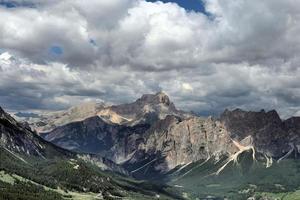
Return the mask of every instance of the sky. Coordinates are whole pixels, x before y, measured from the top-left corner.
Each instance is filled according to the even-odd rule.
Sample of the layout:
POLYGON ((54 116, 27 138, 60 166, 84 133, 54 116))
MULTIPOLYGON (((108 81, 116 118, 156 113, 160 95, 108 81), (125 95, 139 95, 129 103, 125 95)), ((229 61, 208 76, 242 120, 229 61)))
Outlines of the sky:
MULTIPOLYGON (((161 2, 165 3, 172 2, 170 3, 175 3, 181 7, 185 8, 188 11, 192 11, 206 13, 204 3, 202 0, 161 0, 161 2)), ((159 0, 148 0, 148 2, 156 2, 159 0)))
POLYGON ((247 110, 276 109, 283 118, 300 115, 300 0, 205 0, 175 1, 117 0, 18 0, 12 1, 0 0, 0 105, 6 109, 24 111, 49 110, 59 110, 88 101, 97 101, 117 104, 134 101, 143 94, 165 91, 178 108, 204 115, 217 115, 225 109, 241 108, 247 110))

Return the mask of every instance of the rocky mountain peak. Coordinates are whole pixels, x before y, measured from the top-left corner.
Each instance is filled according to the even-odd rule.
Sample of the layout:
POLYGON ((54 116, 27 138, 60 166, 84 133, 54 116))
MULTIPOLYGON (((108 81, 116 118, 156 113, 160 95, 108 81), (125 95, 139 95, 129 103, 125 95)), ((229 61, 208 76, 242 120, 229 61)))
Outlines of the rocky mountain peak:
POLYGON ((145 94, 140 98, 135 101, 135 102, 108 107, 109 113, 113 113, 118 115, 118 118, 124 119, 122 124, 133 125, 144 123, 150 123, 154 122, 159 119, 164 119, 168 115, 184 116, 187 113, 180 111, 176 109, 175 105, 171 102, 169 97, 163 92, 159 92, 155 94, 145 94))
POLYGON ((171 101, 167 94, 163 92, 159 92, 155 94, 145 94, 135 101, 131 103, 128 103, 117 105, 108 106, 104 104, 91 102, 86 103, 73 107, 69 109, 55 112, 46 113, 42 113, 38 115, 34 118, 28 118, 25 120, 30 120, 31 127, 39 133, 41 134, 52 131, 54 129, 59 126, 65 125, 69 123, 74 122, 82 121, 86 119, 94 116, 98 116, 106 122, 113 124, 119 124, 133 126, 131 125, 151 123, 156 121, 160 119, 164 119, 168 115, 174 115, 185 118, 191 116, 191 114, 176 109, 175 105, 171 101))
POLYGON ((3 119, 9 121, 11 123, 17 124, 15 123, 17 123, 14 118, 12 118, 9 114, 4 111, 2 107, 0 107, 0 119, 3 119))
POLYGON ((227 127, 232 128, 234 127, 235 131, 238 135, 243 135, 248 133, 245 133, 250 131, 245 129, 248 127, 259 129, 267 125, 268 124, 281 124, 282 122, 279 115, 278 114, 275 110, 272 110, 267 112, 263 110, 257 112, 249 111, 245 111, 241 109, 236 109, 231 111, 226 109, 221 115, 220 119, 227 127), (243 127, 243 130, 238 131, 239 127, 243 127))
POLYGON ((297 144, 299 140, 299 130, 296 123, 300 122, 298 118, 292 118, 285 121, 281 120, 277 112, 273 110, 267 112, 263 110, 256 112, 248 111, 244 111, 240 109, 236 109, 232 111, 227 110, 222 114, 220 119, 223 124, 226 128, 232 138, 238 141, 240 141, 247 137, 251 136, 253 139, 253 143, 258 152, 264 153, 269 156, 274 157, 279 157, 295 149, 292 144, 297 144))
POLYGON ((163 92, 159 92, 155 94, 144 94, 141 98, 137 100, 137 102, 147 104, 164 104, 168 106, 171 104, 170 98, 169 98, 167 94, 163 92))

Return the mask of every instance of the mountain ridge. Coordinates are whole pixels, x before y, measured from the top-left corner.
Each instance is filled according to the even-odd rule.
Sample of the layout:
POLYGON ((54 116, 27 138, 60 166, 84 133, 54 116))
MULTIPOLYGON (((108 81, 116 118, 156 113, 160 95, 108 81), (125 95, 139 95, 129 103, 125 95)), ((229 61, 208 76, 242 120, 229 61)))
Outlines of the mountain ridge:
MULTIPOLYGON (((193 115, 178 111, 167 95, 163 93, 159 93, 151 95, 144 95, 132 103, 115 106, 110 106, 111 110, 127 118, 134 117, 141 115, 143 119, 147 119, 147 114, 152 112, 144 112, 145 106, 151 105, 154 111, 156 117, 146 120, 141 123, 123 123, 117 124, 109 122, 98 115, 95 115, 95 119, 101 122, 102 125, 89 125, 77 133, 80 135, 89 135, 90 139, 84 138, 79 139, 75 137, 74 133, 78 131, 76 127, 88 124, 90 118, 55 128, 54 130, 44 134, 44 137, 49 139, 56 144, 68 148, 61 143, 69 141, 77 145, 77 151, 90 151, 108 158, 120 164, 122 164, 138 178, 145 178, 150 177, 146 174, 164 174, 179 166, 183 166, 199 160, 204 160, 212 158, 218 160, 222 157, 228 157, 233 156, 239 151, 241 147, 245 148, 251 146, 259 153, 261 153, 269 158, 280 159, 284 158, 292 150, 296 158, 299 152, 298 144, 300 144, 299 135, 298 117, 294 117, 286 120, 281 120, 277 112, 273 110, 267 112, 263 110, 259 112, 245 111, 239 109, 231 110, 225 110, 221 115, 219 119, 210 117, 206 118, 193 115), (104 151, 85 148, 95 146, 102 147, 109 144, 109 148, 104 151), (167 106, 167 110, 161 109, 161 105, 167 106), (105 136, 110 137, 109 141, 102 138, 105 136), (85 143, 86 147, 77 144, 79 143, 85 143), (101 127, 110 127, 102 130, 101 127), (291 148, 291 140, 293 144, 291 148)), ((134 122, 142 122, 138 120, 134 122)))
POLYGON ((9 199, 19 199, 24 200, 40 198, 46 193, 47 199, 76 199, 76 196, 81 196, 90 199, 98 198, 103 199, 121 199, 125 198, 134 199, 152 199, 158 195, 162 196, 166 199, 182 199, 179 193, 175 191, 171 192, 166 191, 173 189, 166 185, 157 186, 147 182, 142 181, 138 182, 128 176, 122 167, 105 158, 90 154, 77 153, 66 150, 44 140, 35 133, 15 120, 0 107, 0 155, 1 159, 0 166, 0 198, 9 199), (19 189, 24 190, 21 196, 19 189), (7 179, 11 180, 8 183, 7 179))
POLYGON ((299 117, 293 117, 282 121, 276 110, 253 112, 240 109, 226 110, 221 114, 219 119, 210 117, 206 118, 196 116, 176 109, 175 105, 165 93, 159 92, 155 94, 146 94, 132 103, 108 106, 90 103, 69 109, 65 115, 53 117, 57 119, 66 118, 70 120, 61 125, 54 125, 53 129, 45 133, 39 133, 43 138, 61 147, 79 152, 98 154, 120 164, 124 163, 130 170, 136 172, 137 168, 141 171, 140 161, 145 157, 150 158, 160 157, 156 161, 150 160, 151 164, 147 165, 147 169, 151 168, 159 173, 165 173, 181 165, 185 165, 199 160, 213 157, 217 160, 223 156, 229 157, 239 150, 236 144, 247 146, 252 145, 256 151, 275 159, 281 159, 293 153, 296 158, 299 153, 300 136, 299 131, 299 117), (110 119, 112 113, 116 116, 126 120, 115 123, 110 119), (76 121, 74 116, 81 116, 76 121), (134 165, 140 166, 134 169, 134 165))
POLYGON ((172 103, 167 95, 163 92, 159 92, 155 94, 146 94, 141 97, 134 102, 117 105, 106 105, 102 103, 89 102, 72 107, 66 110, 39 114, 33 118, 29 117, 16 117, 22 120, 28 121, 31 127, 36 130, 40 134, 51 131, 59 126, 65 125, 71 122, 78 122, 93 116, 98 116, 108 123, 113 124, 118 124, 123 125, 132 126, 143 123, 152 123, 157 120, 165 118, 166 115, 174 115, 182 117, 188 117, 193 115, 190 113, 179 110, 175 107, 174 103, 172 103))
MULTIPOLYGON (((194 188, 194 184, 205 190, 205 186, 198 180, 204 180, 208 183, 215 184, 219 182, 229 184, 229 182, 221 179, 225 177, 240 184, 245 184, 245 181, 238 180, 244 177, 255 184, 262 182, 257 177, 253 178, 247 171, 264 175, 269 179, 273 176, 278 177, 283 176, 284 167, 290 167, 293 171, 298 165, 300 142, 300 117, 293 117, 282 120, 275 110, 267 111, 263 110, 256 112, 237 109, 224 111, 219 118, 195 116, 178 110, 165 93, 159 93, 151 95, 144 95, 133 103, 107 107, 99 104, 99 110, 95 109, 95 104, 87 104, 81 107, 73 108, 50 117, 54 125, 50 131, 40 133, 41 137, 58 146, 68 149, 70 153, 78 155, 76 158, 100 167, 139 179, 173 184, 180 187, 188 187, 181 192, 190 191, 191 195, 198 194, 205 199, 209 197, 213 189, 206 192, 199 192, 194 188), (52 120, 57 117, 65 123, 59 124, 52 120), (114 123, 112 119, 120 119, 120 117, 125 120, 114 123), (237 170, 241 170, 243 174, 233 174, 237 170), (271 173, 278 170, 278 176, 271 173)), ((18 122, 0 108, 0 120, 1 130, 10 123, 20 127, 20 132, 34 134, 28 124, 18 122)), ((254 196, 256 190, 246 185, 235 185, 231 187, 241 190, 250 190, 248 194, 243 194, 238 191, 233 194, 226 187, 216 191, 217 197, 211 199, 223 199, 219 195, 223 193, 233 197, 242 196, 241 198, 254 196)), ((286 187, 291 189, 281 191, 289 191, 296 188, 297 181, 291 177, 291 181, 279 180, 286 187)), ((30 147, 38 146, 32 150, 32 155, 36 155, 42 158, 43 150, 40 145, 28 143, 30 147)), ((4 142, 12 144, 19 139, 4 140, 1 135, 1 146, 4 142)), ((272 190, 277 191, 282 190, 275 185, 272 190)), ((267 191, 266 185, 260 187, 267 191)), ((19 148, 8 147, 12 150, 19 148)), ((43 126, 48 126, 47 122, 43 126)))

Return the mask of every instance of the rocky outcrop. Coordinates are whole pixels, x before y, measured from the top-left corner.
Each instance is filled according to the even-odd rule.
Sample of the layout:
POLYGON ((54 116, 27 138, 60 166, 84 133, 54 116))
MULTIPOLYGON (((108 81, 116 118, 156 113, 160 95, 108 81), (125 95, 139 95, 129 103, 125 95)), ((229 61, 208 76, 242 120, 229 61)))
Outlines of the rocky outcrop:
POLYGON ((144 147, 147 153, 155 153, 159 152, 164 155, 167 168, 163 170, 166 171, 172 169, 179 165, 183 165, 200 160, 205 160, 212 157, 218 160, 220 156, 232 154, 236 149, 232 143, 231 139, 221 123, 211 118, 206 118, 192 117, 183 121, 173 116, 169 116, 165 119, 160 121, 155 124, 150 131, 151 133, 144 147))
POLYGON ((266 112, 263 110, 259 112, 249 112, 238 109, 231 111, 227 110, 221 115, 220 119, 229 133, 232 138, 239 141, 249 136, 253 137, 253 144, 256 150, 269 156, 275 158, 279 158, 292 151, 297 154, 299 152, 299 141, 300 122, 299 118, 295 117, 282 121, 276 111, 272 110, 273 111, 266 112))

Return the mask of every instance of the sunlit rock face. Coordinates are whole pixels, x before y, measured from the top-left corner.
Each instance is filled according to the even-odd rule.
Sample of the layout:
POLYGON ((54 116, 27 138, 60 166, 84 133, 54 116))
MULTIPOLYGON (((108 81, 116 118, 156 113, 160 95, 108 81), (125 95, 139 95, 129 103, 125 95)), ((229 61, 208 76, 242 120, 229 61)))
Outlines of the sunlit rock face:
POLYGON ((176 109, 175 105, 171 102, 168 96, 164 92, 160 92, 155 94, 146 94, 132 103, 113 106, 107 108, 111 111, 128 120, 121 124, 134 125, 144 123, 151 124, 158 120, 164 119, 168 115, 172 115, 182 117, 186 117, 191 116, 190 114, 176 109))
POLYGON ((171 169, 177 166, 200 160, 204 160, 213 157, 216 159, 223 155, 228 155, 236 150, 227 132, 221 123, 211 118, 205 118, 193 117, 181 121, 181 120, 173 116, 167 116, 166 119, 160 121, 152 127, 152 132, 147 141, 145 146, 146 152, 161 152, 165 157, 168 168, 171 169))
MULTIPOLYGON (((144 142, 139 145, 139 153, 132 160, 132 164, 146 157, 148 162, 138 169, 143 167, 149 169, 151 165, 155 171, 166 172, 180 165, 181 166, 200 160, 214 159, 216 161, 227 156, 227 162, 237 162, 240 155, 245 152, 251 152, 253 160, 260 159, 266 161, 266 167, 270 167, 272 163, 272 158, 279 161, 288 157, 294 157, 298 155, 299 141, 299 118, 293 118, 283 121, 279 117, 275 111, 248 112, 237 109, 233 111, 225 111, 222 115, 220 119, 204 118, 194 116, 189 118, 182 118, 170 115, 164 119, 158 121, 152 125, 144 136, 144 142)), ((221 168, 219 173, 224 169, 221 168)))
POLYGON ((42 134, 46 132, 49 132, 60 126, 62 126, 72 122, 78 122, 94 116, 98 116, 107 123, 114 124, 133 126, 139 124, 151 124, 158 120, 163 119, 168 115, 172 115, 177 116, 184 118, 191 116, 191 114, 186 112, 181 111, 176 109, 175 105, 171 102, 168 96, 164 92, 160 92, 155 94, 146 94, 134 102, 126 104, 116 105, 109 106, 102 103, 87 102, 77 106, 75 106, 67 110, 55 112, 45 113, 40 114, 39 117, 32 119, 28 119, 30 124, 33 129, 37 130, 38 133, 42 134))
POLYGON ((31 127, 37 131, 40 134, 51 131, 57 127, 65 125, 72 122, 81 121, 87 118, 95 116, 98 112, 104 108, 104 104, 91 102, 87 102, 77 106, 71 107, 70 109, 61 111, 54 112, 42 113, 37 117, 33 119, 29 119, 29 124, 30 122, 31 127))

